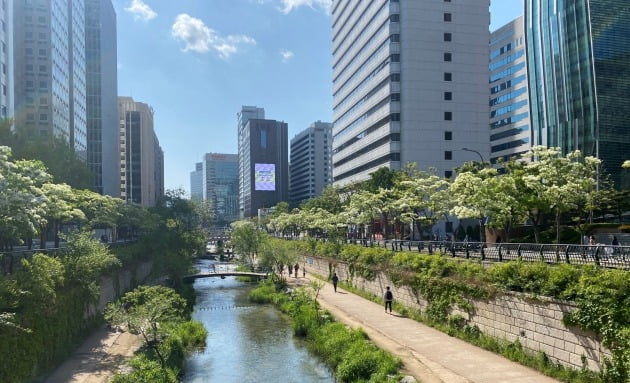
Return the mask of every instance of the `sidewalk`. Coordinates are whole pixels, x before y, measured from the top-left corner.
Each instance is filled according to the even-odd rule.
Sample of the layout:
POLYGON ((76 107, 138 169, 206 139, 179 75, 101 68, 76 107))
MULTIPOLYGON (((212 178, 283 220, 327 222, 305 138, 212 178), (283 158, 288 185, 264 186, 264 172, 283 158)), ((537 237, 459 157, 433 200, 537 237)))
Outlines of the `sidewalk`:
POLYGON ((140 338, 127 332, 118 332, 109 330, 106 326, 102 326, 85 341, 82 346, 51 375, 43 382, 48 383, 105 383, 109 381, 115 372, 119 370, 134 353, 142 343, 140 338))
MULTIPOLYGON (((524 366, 455 338, 413 320, 400 316, 395 312, 391 315, 383 311, 385 307, 338 288, 335 294, 331 283, 327 283, 317 297, 321 305, 330 312, 338 320, 355 328, 361 327, 375 344, 400 358, 409 374, 424 383, 558 383, 555 380, 524 366)), ((308 283, 309 277, 298 279, 298 284, 308 283)))

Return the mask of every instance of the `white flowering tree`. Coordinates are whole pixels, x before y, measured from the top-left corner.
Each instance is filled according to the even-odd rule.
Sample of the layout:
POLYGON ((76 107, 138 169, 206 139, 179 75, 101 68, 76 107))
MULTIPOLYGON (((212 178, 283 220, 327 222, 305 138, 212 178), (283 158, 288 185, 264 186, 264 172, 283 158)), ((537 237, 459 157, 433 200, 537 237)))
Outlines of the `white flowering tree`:
POLYGON ((450 186, 449 191, 455 205, 449 211, 460 219, 471 218, 479 220, 480 224, 481 241, 485 242, 485 225, 486 221, 493 213, 500 209, 497 205, 497 201, 501 196, 497 195, 495 188, 498 174, 497 170, 493 168, 482 168, 460 172, 450 186))
POLYGON ((527 208, 530 212, 542 205, 554 214, 556 230, 556 240, 559 241, 560 221, 562 214, 574 209, 592 195, 597 182, 597 169, 601 161, 594 157, 584 157, 580 151, 575 151, 563 156, 559 148, 549 148, 538 146, 533 148, 523 156, 535 159, 524 166, 523 184, 526 190, 521 190, 527 198, 523 200, 532 202, 527 208))
POLYGON ((76 203, 76 197, 71 187, 66 184, 61 184, 45 183, 41 189, 47 200, 44 206, 44 216, 45 220, 41 226, 41 240, 40 245, 42 249, 46 247, 46 235, 48 230, 52 230, 54 237, 54 247, 58 249, 60 240, 59 235, 62 224, 74 221, 85 220, 85 215, 78 207, 76 203))
POLYGON ((424 227, 430 228, 434 225, 441 219, 446 218, 451 206, 450 194, 448 191, 449 185, 449 181, 436 175, 434 171, 430 172, 415 172, 410 177, 399 182, 395 187, 398 192, 398 210, 401 214, 401 219, 414 224, 421 236, 424 227))
POLYGON ((51 176, 46 172, 42 163, 38 161, 25 160, 13 161, 11 149, 5 146, 0 146, 0 242, 3 248, 8 249, 22 238, 30 239, 37 234, 39 227, 43 221, 44 211, 43 206, 47 199, 42 190, 42 185, 51 180, 51 176))

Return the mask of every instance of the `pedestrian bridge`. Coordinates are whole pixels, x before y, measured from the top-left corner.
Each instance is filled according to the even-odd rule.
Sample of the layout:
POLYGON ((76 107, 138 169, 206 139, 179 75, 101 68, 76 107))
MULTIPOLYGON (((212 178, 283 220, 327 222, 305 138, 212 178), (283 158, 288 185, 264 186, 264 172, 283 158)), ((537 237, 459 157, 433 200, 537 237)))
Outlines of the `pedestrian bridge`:
POLYGON ((183 277, 183 281, 187 283, 191 283, 197 279, 204 278, 217 277, 224 278, 228 276, 241 276, 261 278, 267 278, 268 273, 255 272, 233 271, 218 271, 214 272, 205 272, 187 275, 183 277))

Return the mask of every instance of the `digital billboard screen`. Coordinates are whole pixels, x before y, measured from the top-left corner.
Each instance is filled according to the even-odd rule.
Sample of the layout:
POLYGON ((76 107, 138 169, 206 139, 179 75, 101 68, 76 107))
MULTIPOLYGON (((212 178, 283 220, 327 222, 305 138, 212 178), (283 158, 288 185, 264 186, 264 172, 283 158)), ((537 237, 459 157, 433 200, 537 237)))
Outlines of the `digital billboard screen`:
POLYGON ((255 191, 275 191, 275 164, 263 164, 255 163, 255 191))

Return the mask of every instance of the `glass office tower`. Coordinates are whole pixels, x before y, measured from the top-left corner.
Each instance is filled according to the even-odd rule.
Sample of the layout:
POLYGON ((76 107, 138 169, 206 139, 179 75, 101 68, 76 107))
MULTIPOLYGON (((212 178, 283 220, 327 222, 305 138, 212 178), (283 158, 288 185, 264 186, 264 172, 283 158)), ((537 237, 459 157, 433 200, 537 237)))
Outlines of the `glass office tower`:
POLYGON ((621 163, 630 156, 630 58, 630 8, 626 2, 615 0, 526 0, 525 12, 528 66, 534 144, 562 148, 565 153, 579 148, 585 155, 598 156, 603 162, 603 170, 610 175, 618 187, 628 187, 628 180, 622 180, 621 163))

